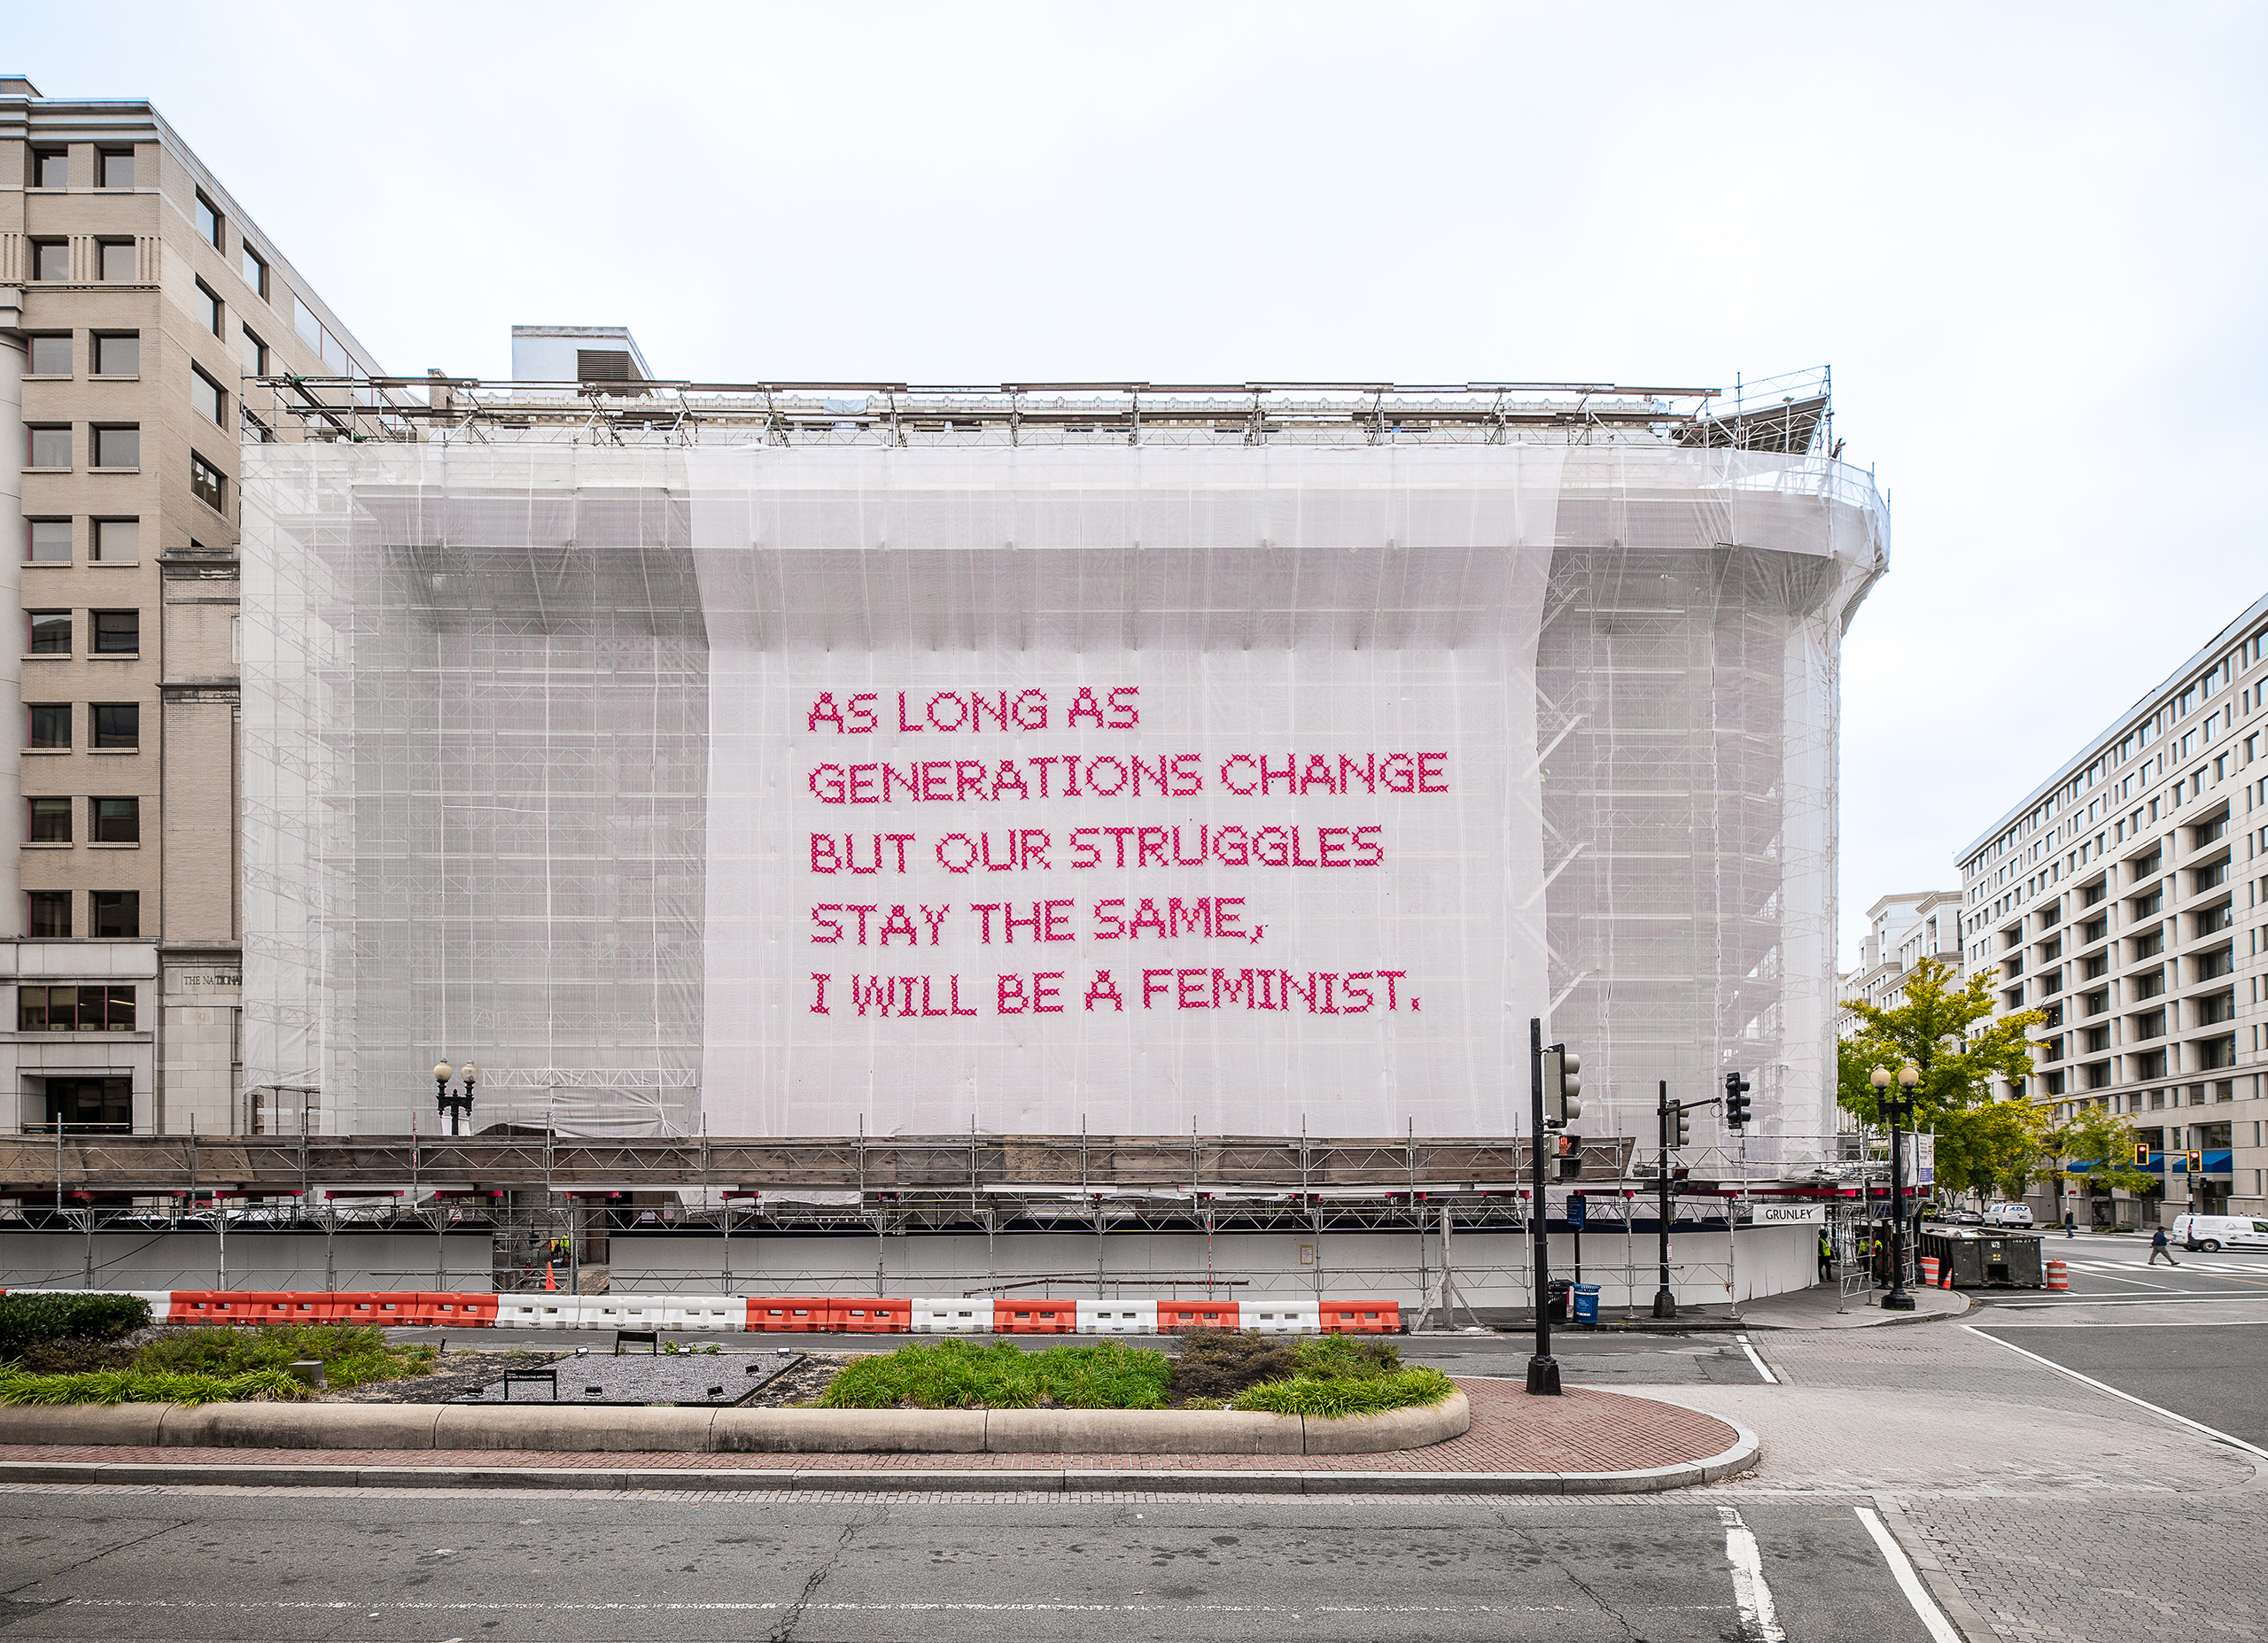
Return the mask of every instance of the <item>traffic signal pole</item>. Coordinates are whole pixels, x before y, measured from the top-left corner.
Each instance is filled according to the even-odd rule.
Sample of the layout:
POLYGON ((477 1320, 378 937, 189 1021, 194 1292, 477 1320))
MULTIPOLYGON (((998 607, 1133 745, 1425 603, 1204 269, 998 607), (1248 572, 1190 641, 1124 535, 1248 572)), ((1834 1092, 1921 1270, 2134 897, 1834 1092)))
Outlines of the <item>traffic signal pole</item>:
POLYGON ((1528 1363, 1526 1390, 1531 1395, 1561 1395, 1560 1368, 1551 1353, 1549 1292, 1550 1281, 1545 1158, 1546 1134, 1543 1083, 1543 1054, 1540 1018, 1530 1018, 1530 1041, 1532 1100, 1531 1152, 1531 1221, 1533 1242, 1535 1349, 1528 1363))
POLYGON ((1670 1234, 1672 1206, 1671 1158, 1675 1120, 1667 1094, 1666 1081, 1660 1081, 1658 1105, 1660 1148, 1658 1194, 1659 1285, 1653 1303, 1652 1316, 1658 1319, 1674 1319, 1677 1314, 1671 1283, 1670 1234))

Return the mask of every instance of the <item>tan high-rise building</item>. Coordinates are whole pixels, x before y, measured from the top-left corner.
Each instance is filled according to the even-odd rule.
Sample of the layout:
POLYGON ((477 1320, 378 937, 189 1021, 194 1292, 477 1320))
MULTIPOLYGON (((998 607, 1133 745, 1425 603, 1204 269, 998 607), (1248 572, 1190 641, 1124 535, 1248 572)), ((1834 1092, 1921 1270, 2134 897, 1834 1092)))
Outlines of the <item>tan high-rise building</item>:
POLYGON ((19 442, 19 461, 0 464, 0 605, 20 611, 19 643, 0 648, 0 709, 16 727, 0 738, 0 988, 12 993, 4 1057, 14 1104, 0 1111, 0 1128, 226 1132, 274 1121, 246 1110, 237 1075, 239 975, 237 483, 240 438, 261 431, 245 422, 245 380, 284 372, 337 377, 373 373, 371 359, 150 103, 43 97, 27 79, 0 75, 0 422, 19 442))
POLYGON ((2196 1213, 2268 1215, 2268 598, 2258 600, 2060 767, 1961 855, 1967 966, 1995 974, 1998 1013, 2032 1008, 2043 1018, 2031 1034, 2038 1067, 2017 1091, 2068 1119, 2092 1106, 2124 1118, 2164 1185, 2140 1206, 2144 1216, 2196 1213))

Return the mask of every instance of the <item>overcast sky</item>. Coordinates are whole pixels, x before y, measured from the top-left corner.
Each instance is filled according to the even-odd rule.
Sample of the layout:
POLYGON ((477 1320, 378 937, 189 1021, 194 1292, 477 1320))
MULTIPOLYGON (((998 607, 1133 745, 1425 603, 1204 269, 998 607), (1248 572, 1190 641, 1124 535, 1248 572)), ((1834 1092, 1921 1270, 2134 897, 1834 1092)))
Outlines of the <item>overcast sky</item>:
POLYGON ((0 52, 49 95, 151 98, 388 369, 506 376, 512 322, 628 323, 658 373, 709 379, 1589 380, 1702 384, 1831 364, 1839 433, 1892 499, 1892 571, 1860 611, 1845 647, 1842 885, 1845 961, 1879 894, 1956 884, 1954 854, 2268 587, 2258 506, 2267 14, 2259 6, 1116 5, 134 5, 15 7, 0 52))

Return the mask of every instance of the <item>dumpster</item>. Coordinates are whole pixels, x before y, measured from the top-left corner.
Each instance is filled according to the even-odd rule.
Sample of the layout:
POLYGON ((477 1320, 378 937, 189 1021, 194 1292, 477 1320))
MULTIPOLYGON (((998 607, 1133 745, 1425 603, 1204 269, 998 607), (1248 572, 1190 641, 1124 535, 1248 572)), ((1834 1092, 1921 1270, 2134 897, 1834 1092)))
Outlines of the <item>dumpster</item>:
POLYGON ((1937 1259, 1956 1290, 1998 1286, 2035 1288, 2043 1286, 2045 1275, 2041 1241, 2038 1235, 2013 1232, 1989 1231, 1984 1232, 1925 1232, 1918 1241, 1919 1254, 1937 1259))
POLYGON ((1570 1280, 1550 1279, 1548 1285, 1548 1318, 1553 1323, 1562 1323, 1567 1321, 1569 1296, 1573 1287, 1570 1280))
POLYGON ((1573 1286, 1574 1298, 1574 1320, 1580 1325, 1596 1328, 1598 1319, 1598 1313, 1600 1285, 1579 1283, 1573 1286))

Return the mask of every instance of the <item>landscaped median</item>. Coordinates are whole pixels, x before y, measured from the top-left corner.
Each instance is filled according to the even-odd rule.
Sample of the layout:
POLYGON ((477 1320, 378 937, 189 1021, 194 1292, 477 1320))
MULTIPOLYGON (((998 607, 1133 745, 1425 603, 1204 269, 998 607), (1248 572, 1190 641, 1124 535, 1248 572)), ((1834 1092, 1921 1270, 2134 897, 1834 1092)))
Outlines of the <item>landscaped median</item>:
MULTIPOLYGON (((811 1407, 762 1408, 517 1403, 321 1403, 265 1360, 297 1347, 315 1333, 294 1329, 251 1334, 196 1329, 160 1345, 196 1367, 239 1371, 235 1376, 156 1375, 142 1368, 43 1376, 0 1370, 0 1443, 302 1449, 537 1451, 595 1453, 1302 1455, 1379 1453, 1439 1443, 1470 1430, 1468 1400, 1438 1370, 1402 1367, 1394 1344, 1326 1336, 1292 1341, 1226 1333, 1187 1337, 1177 1356, 1115 1341, 1026 1351, 1008 1342, 982 1346, 952 1338, 852 1359, 811 1407), (207 1364, 206 1356, 224 1349, 237 1355, 207 1364)), ((327 1345, 344 1353, 377 1331, 339 1329, 327 1345)), ((364 1378, 390 1368, 369 1363, 364 1378)))

